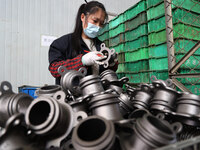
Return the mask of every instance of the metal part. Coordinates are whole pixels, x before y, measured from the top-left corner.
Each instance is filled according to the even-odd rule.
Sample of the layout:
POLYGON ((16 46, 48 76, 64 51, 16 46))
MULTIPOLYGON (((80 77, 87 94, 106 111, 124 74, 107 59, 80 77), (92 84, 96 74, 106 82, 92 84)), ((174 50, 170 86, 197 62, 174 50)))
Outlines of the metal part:
POLYGON ((0 126, 3 127, 5 126, 5 124, 9 117, 10 117, 15 114, 20 113, 26 114, 25 113, 26 111, 31 102, 32 102, 33 98, 27 94, 23 93, 21 93, 17 94, 13 93, 11 84, 9 82, 5 81, 3 81, 0 86, 0 121, 0 126))
POLYGON ((130 99, 130 96, 129 95, 125 93, 121 93, 118 99, 119 99, 120 103, 119 102, 120 110, 120 111, 122 114, 124 116, 131 113, 134 109, 133 105, 130 99))
POLYGON ((89 111, 88 105, 86 100, 88 99, 88 96, 84 97, 80 97, 78 98, 74 101, 68 102, 69 106, 70 104, 74 112, 84 111, 84 112, 88 113, 89 111))
POLYGON ((83 120, 74 128, 72 136, 72 141, 73 145, 76 150, 114 150, 113 146, 115 142, 115 131, 114 126, 112 122, 107 120, 102 117, 96 116, 91 116, 83 120))
POLYGON ((82 92, 82 95, 90 95, 96 93, 103 92, 104 90, 104 89, 101 82, 100 77, 95 75, 90 75, 88 76, 87 76, 81 79, 80 82, 80 88, 82 92))
POLYGON ((21 149, 26 150, 43 150, 45 145, 45 142, 44 144, 40 138, 40 140, 28 134, 28 129, 23 125, 24 119, 24 115, 22 114, 16 114, 9 118, 4 129, 0 131, 0 149, 3 150, 17 150, 21 149))
POLYGON ((56 92, 61 90, 61 86, 59 85, 46 85, 48 86, 44 86, 36 90, 36 92, 35 92, 37 96, 45 95, 52 96, 56 93, 56 92))
POLYGON ((85 72, 82 72, 82 70, 78 71, 72 70, 67 70, 66 67, 62 66, 61 65, 58 69, 58 71, 61 76, 61 80, 60 82, 62 87, 64 91, 67 91, 68 89, 75 95, 80 95, 81 93, 79 86, 80 82, 81 79, 85 76, 85 72))
POLYGON ((100 74, 101 80, 108 80, 109 82, 118 81, 118 78, 116 72, 115 72, 112 70, 108 69, 104 71, 100 74))
POLYGON ((91 109, 93 115, 101 116, 107 119, 108 120, 118 120, 122 119, 122 115, 119 108, 119 104, 118 95, 109 93, 99 93, 95 95, 91 98, 88 103, 89 103, 89 109, 91 109))
POLYGON ((65 93, 61 91, 59 91, 55 93, 53 97, 51 97, 41 96, 34 100, 28 108, 27 113, 26 111, 25 119, 26 123, 28 126, 34 133, 43 137, 47 140, 47 148, 52 147, 50 146, 55 146, 59 147, 60 146, 60 142, 69 135, 72 129, 80 120, 80 118, 82 119, 87 117, 87 114, 83 112, 74 113, 71 107, 71 106, 66 103, 65 102, 65 93))
POLYGON ((113 62, 116 54, 114 49, 110 49, 106 47, 104 43, 103 43, 99 46, 101 47, 100 52, 104 54, 106 57, 107 55, 107 58, 101 62, 105 62, 104 63, 103 67, 106 68, 108 68, 109 64, 113 62))
POLYGON ((167 112, 171 111, 174 112, 175 110, 175 103, 178 96, 178 95, 177 91, 169 87, 168 87, 161 83, 157 82, 153 82, 153 86, 155 87, 154 90, 154 95, 150 103, 150 109, 153 110, 157 110, 163 112, 167 112))
POLYGON ((181 124, 170 125, 169 123, 163 120, 157 118, 149 114, 145 114, 143 117, 136 120, 136 123, 134 127, 134 136, 132 136, 132 149, 138 150, 151 149, 152 149, 166 145, 175 143, 176 141, 176 133, 178 128, 178 131, 181 126, 181 124))
POLYGON ((148 109, 150 101, 152 97, 152 92, 151 87, 147 84, 143 84, 139 86, 141 87, 136 89, 135 89, 132 94, 133 98, 134 97, 131 101, 132 101, 132 106, 137 109, 148 109))

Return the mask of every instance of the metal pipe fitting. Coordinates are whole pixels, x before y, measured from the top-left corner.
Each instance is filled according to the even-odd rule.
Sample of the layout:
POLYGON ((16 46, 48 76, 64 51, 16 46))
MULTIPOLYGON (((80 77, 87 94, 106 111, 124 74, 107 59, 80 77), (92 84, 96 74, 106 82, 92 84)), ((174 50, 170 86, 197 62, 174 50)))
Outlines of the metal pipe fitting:
POLYGON ((36 139, 40 140, 38 139, 40 138, 34 138, 30 135, 28 134, 28 130, 24 124, 23 125, 24 119, 24 115, 22 114, 15 114, 7 120, 6 125, 4 129, 0 131, 0 149, 3 150, 17 150, 21 149, 28 150, 43 150, 45 145, 45 143, 42 143, 42 140, 38 141, 36 139))
POLYGON ((164 112, 174 112, 175 110, 175 104, 177 103, 175 103, 178 96, 178 92, 175 90, 159 82, 153 82, 154 90, 153 88, 154 92, 154 95, 150 103, 150 109, 152 110, 164 112))
POLYGON ((82 95, 89 95, 101 92, 105 91, 104 90, 104 89, 101 82, 100 77, 95 75, 90 75, 88 76, 87 76, 81 79, 80 82, 80 87, 82 91, 82 95))
POLYGON ((131 101, 132 101, 132 106, 137 109, 148 109, 149 107, 150 100, 152 99, 152 92, 151 87, 147 84, 144 84, 140 85, 140 88, 135 89, 132 94, 133 98, 134 97, 131 101))
POLYGON ((122 114, 124 116, 131 113, 134 109, 134 108, 129 96, 127 96, 129 95, 125 93, 121 93, 118 99, 119 99, 120 103, 119 102, 120 110, 120 111, 122 114))
POLYGON ((108 80, 109 82, 118 81, 118 77, 117 74, 112 70, 108 69, 104 71, 100 74, 101 80, 108 80))
POLYGON ((105 119, 101 117, 97 116, 91 116, 83 120, 74 128, 72 136, 72 143, 75 149, 78 150, 110 150, 114 149, 113 147, 115 140, 115 131, 114 126, 112 122, 105 119))
POLYGON ((3 127, 5 126, 5 124, 9 117, 10 117, 15 114, 20 113, 26 114, 25 113, 26 111, 31 102, 32 102, 33 98, 27 94, 23 93, 21 93, 17 94, 13 93, 11 84, 9 82, 5 81, 3 81, 0 86, 0 126, 3 127))
POLYGON ((28 109, 26 113, 25 118, 26 123, 31 130, 36 134, 45 137, 46 140, 48 140, 47 145, 46 147, 55 146, 59 147, 60 146, 60 142, 69 135, 73 127, 79 122, 80 118, 82 119, 88 116, 83 112, 78 113, 74 113, 71 107, 71 106, 66 103, 65 102, 65 93, 61 91, 59 91, 55 93, 53 97, 39 96, 36 100, 32 102, 28 109))
POLYGON ((36 90, 36 95, 38 96, 45 95, 49 96, 53 96, 56 92, 61 90, 61 86, 59 85, 46 85, 48 86, 44 86, 36 90))
POLYGON ((132 137, 132 145, 133 145, 132 149, 142 150, 147 149, 154 149, 158 147, 161 147, 165 145, 171 144, 176 142, 176 132, 182 127, 181 124, 177 124, 171 125, 165 121, 157 118, 149 114, 145 114, 143 117, 136 120, 136 123, 134 127, 134 134, 132 137))
POLYGON ((92 112, 93 115, 101 116, 109 120, 118 120, 122 119, 122 115, 119 108, 119 102, 118 95, 109 93, 98 93, 92 97, 89 101, 89 108, 92 112))
POLYGON ((110 63, 114 62, 114 58, 116 57, 116 54, 114 49, 110 49, 106 47, 104 43, 103 43, 99 46, 101 47, 100 52, 104 54, 104 55, 108 57, 106 58, 107 59, 100 61, 104 63, 103 67, 106 68, 108 68, 109 64, 112 64, 110 63))
POLYGON ((80 89, 79 88, 80 80, 85 76, 85 72, 88 72, 86 71, 88 70, 84 71, 83 67, 80 71, 71 70, 67 70, 66 67, 62 66, 61 65, 58 69, 59 74, 61 75, 61 79, 60 83, 62 88, 65 92, 69 89, 74 95, 80 95, 81 93, 80 89))

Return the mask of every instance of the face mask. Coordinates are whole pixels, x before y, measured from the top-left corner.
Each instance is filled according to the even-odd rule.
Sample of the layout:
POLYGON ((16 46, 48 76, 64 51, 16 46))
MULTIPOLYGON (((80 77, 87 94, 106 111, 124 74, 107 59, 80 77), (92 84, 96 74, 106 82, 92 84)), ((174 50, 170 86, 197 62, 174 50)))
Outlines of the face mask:
POLYGON ((87 28, 84 29, 84 33, 90 38, 94 38, 97 37, 98 33, 100 29, 101 28, 91 23, 88 23, 88 24, 87 28))

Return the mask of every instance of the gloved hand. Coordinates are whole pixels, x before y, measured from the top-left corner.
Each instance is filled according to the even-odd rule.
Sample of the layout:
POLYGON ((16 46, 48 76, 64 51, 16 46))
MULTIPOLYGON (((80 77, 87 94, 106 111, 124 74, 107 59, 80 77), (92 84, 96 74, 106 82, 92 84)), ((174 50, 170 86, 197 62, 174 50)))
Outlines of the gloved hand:
POLYGON ((105 56, 101 53, 96 51, 94 52, 90 52, 82 56, 82 61, 83 65, 88 66, 94 65, 95 63, 99 65, 100 65, 104 64, 100 61, 107 58, 107 56, 105 56))

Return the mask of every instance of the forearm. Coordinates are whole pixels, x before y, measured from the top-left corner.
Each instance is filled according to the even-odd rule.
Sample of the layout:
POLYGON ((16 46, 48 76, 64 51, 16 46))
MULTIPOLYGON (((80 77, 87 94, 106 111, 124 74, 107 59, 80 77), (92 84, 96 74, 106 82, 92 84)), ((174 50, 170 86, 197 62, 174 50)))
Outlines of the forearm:
POLYGON ((77 70, 82 67, 83 67, 83 65, 81 59, 83 55, 81 54, 76 57, 72 59, 69 59, 56 62, 58 61, 56 61, 50 64, 49 66, 49 70, 53 77, 56 77, 54 78, 60 77, 60 74, 58 73, 58 69, 60 66, 64 66, 67 68, 65 69, 72 70, 77 70))

